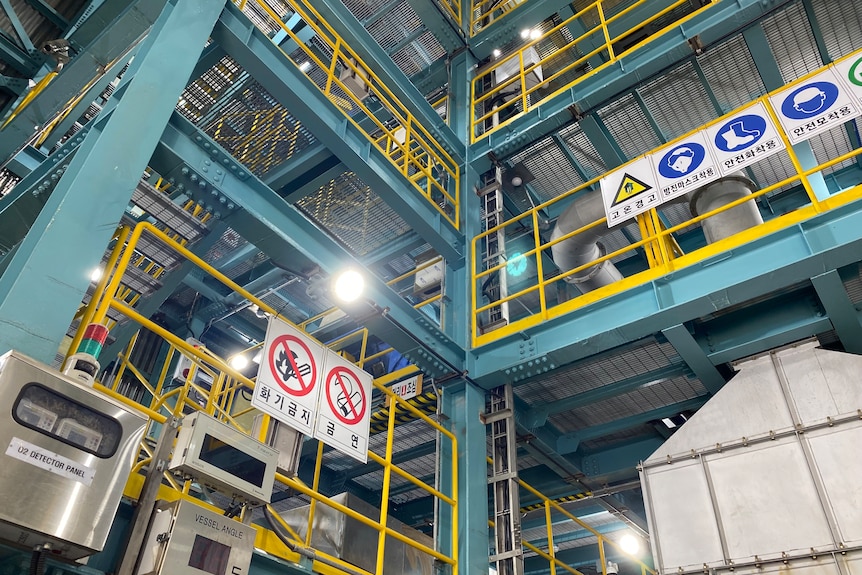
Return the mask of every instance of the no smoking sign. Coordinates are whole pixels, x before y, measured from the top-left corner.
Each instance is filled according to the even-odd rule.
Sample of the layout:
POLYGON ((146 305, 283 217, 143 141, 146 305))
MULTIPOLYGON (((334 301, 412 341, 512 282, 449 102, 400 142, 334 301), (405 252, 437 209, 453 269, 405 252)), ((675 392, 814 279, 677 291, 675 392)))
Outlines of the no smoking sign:
POLYGON ((372 390, 372 376, 358 367, 348 362, 334 352, 326 349, 326 355, 323 382, 325 400, 321 398, 319 414, 313 436, 363 463, 367 463, 367 456, 370 416, 369 404, 372 390))
POLYGON ((262 358, 251 405, 308 436, 313 432, 321 391, 320 373, 327 350, 322 345, 289 324, 276 318, 271 318, 267 328, 266 342, 262 351, 262 358))

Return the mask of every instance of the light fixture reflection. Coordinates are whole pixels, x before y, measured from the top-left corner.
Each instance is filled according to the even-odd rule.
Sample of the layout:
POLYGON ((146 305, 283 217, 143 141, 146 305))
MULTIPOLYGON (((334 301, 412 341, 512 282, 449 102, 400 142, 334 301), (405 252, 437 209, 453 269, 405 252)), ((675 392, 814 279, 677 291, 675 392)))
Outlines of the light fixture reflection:
POLYGON ((621 538, 619 542, 620 546, 624 552, 630 555, 635 556, 639 554, 640 548, 640 542, 638 538, 633 535, 629 534, 624 534, 621 538))
POLYGON ((234 356, 230 359, 230 366, 234 369, 240 371, 244 369, 248 366, 249 362, 248 358, 243 354, 239 354, 234 356))
POLYGON ((343 272, 336 277, 333 286, 334 292, 337 298, 343 302, 349 303, 358 299, 362 294, 364 290, 364 278, 358 271, 350 269, 343 272))

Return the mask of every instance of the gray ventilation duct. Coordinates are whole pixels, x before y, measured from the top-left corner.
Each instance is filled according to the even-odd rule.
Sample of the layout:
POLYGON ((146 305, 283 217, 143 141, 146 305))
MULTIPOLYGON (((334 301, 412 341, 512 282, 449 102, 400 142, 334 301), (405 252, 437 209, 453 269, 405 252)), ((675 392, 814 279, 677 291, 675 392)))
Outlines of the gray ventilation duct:
MULTIPOLYGON (((751 195, 756 188, 755 184, 741 173, 737 172, 713 182, 669 203, 688 200, 691 213, 695 216, 711 211, 738 199, 751 195)), ((563 273, 586 264, 606 255, 605 247, 598 239, 612 231, 604 225, 599 225, 551 246, 553 260, 563 273)), ((755 201, 751 200, 728 210, 712 216, 701 223, 707 243, 711 244, 764 222, 755 201)), ((597 191, 582 195, 573 201, 558 219, 551 236, 551 242, 606 216, 601 194, 597 191)), ((609 260, 580 271, 565 278, 566 282, 574 284, 583 294, 618 281, 623 277, 609 260)))
MULTIPOLYGON (((552 256, 555 263, 563 273, 602 257, 607 253, 603 245, 597 240, 611 231, 604 225, 599 225, 551 246, 552 256)), ((574 200, 557 220, 556 224, 551 236, 552 241, 583 227, 605 216, 601 192, 596 191, 582 195, 574 200)), ((567 277, 565 281, 575 285, 583 294, 618 281, 623 277, 609 260, 590 267, 567 277)))
MULTIPOLYGON (((711 211, 738 199, 751 195, 756 188, 755 184, 739 171, 700 188, 687 195, 691 212, 695 216, 711 211)), ((733 235, 739 232, 763 223, 763 220, 755 201, 753 200, 712 216, 702 222, 702 227, 707 243, 710 244, 733 235)))

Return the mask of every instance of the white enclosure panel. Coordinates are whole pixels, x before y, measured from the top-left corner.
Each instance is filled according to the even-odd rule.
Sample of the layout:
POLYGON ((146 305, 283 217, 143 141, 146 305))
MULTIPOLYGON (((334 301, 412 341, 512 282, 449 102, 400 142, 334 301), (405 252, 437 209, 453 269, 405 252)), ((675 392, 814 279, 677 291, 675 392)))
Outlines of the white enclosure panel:
POLYGON ((850 354, 817 349, 812 350, 804 346, 780 355, 781 364, 791 390, 792 396, 802 422, 808 424, 824 420, 828 416, 834 417, 843 414, 852 413, 862 406, 862 387, 859 383, 859 375, 862 371, 862 357, 850 354))
POLYGON ((700 567, 703 563, 724 565, 717 525, 710 499, 708 485, 699 460, 690 460, 663 467, 656 467, 647 472, 649 493, 651 497, 651 523, 657 531, 652 535, 660 549, 663 571, 675 572, 679 567, 700 567))
POLYGON ((806 464, 801 446, 793 436, 784 439, 711 457, 707 463, 711 474, 729 551, 731 558, 738 561, 753 558, 756 554, 763 558, 780 553, 832 545, 831 535, 813 481, 806 464))
POLYGON ((850 546, 862 544, 862 447, 862 420, 851 424, 844 424, 840 427, 819 430, 808 435, 810 445, 844 541, 850 546))

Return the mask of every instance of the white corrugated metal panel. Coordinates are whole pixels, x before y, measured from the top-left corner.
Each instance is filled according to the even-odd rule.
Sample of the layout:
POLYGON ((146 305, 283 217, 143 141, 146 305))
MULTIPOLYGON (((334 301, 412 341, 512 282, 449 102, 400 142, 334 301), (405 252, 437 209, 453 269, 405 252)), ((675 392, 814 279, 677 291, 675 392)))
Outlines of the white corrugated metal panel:
POLYGON ((814 13, 830 58, 836 59, 862 47, 862 4, 855 2, 828 0, 814 0, 812 4, 814 9, 814 13))
POLYGON ((598 114, 604 123, 606 127, 629 160, 659 146, 663 143, 650 124, 646 116, 632 94, 626 94, 621 98, 599 110, 598 114))
POLYGON ((823 63, 818 52, 813 34, 803 6, 801 2, 796 2, 764 19, 762 26, 785 83, 790 82, 821 67, 823 63))
POLYGON ((515 163, 522 162, 536 178, 530 185, 539 196, 542 201, 550 200, 582 184, 583 180, 579 176, 555 142, 550 138, 545 138, 532 144, 514 156, 511 160, 515 163))
POLYGON ((708 84, 720 106, 722 114, 727 113, 765 94, 766 90, 744 38, 738 35, 714 47, 709 47, 698 59, 708 84))
POLYGON ((718 114, 709 99, 706 89, 700 80, 691 62, 686 62, 664 75, 644 85, 638 90, 660 129, 669 140, 691 131, 716 118, 718 114))

